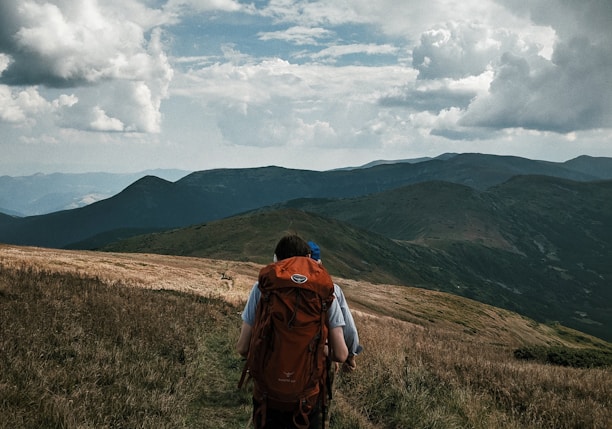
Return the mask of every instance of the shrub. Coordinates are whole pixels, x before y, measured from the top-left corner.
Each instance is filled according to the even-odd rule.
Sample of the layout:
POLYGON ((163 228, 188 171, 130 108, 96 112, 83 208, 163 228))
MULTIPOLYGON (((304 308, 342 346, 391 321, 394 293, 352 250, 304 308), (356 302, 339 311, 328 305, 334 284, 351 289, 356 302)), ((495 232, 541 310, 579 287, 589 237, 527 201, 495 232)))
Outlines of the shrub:
POLYGON ((517 359, 526 360, 533 360, 543 363, 578 368, 587 368, 608 367, 612 366, 612 353, 601 349, 579 348, 572 348, 560 346, 526 346, 514 350, 514 355, 517 359))

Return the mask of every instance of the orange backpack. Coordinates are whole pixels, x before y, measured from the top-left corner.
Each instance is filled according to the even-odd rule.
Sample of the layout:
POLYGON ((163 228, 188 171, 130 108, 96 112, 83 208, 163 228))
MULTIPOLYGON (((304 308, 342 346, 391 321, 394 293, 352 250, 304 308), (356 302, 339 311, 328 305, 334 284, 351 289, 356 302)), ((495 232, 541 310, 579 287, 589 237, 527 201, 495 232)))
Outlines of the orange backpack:
POLYGON ((283 411, 292 411, 294 425, 299 428, 309 428, 308 416, 318 404, 325 410, 327 377, 325 347, 328 337, 327 312, 333 301, 334 283, 325 268, 309 257, 292 257, 264 267, 259 274, 259 287, 261 295, 257 308, 247 360, 239 386, 243 383, 247 371, 254 381, 253 396, 258 406, 253 412, 255 428, 264 428, 267 408, 283 411))

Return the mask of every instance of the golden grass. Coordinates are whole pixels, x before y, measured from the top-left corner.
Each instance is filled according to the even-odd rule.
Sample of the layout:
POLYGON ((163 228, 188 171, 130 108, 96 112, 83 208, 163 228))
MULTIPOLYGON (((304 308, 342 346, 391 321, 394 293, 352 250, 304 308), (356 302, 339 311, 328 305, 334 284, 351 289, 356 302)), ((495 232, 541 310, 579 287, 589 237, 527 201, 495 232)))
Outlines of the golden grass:
POLYGON ((527 363, 515 360, 510 347, 459 335, 446 330, 423 328, 401 321, 355 315, 366 350, 359 362, 359 373, 341 376, 338 385, 345 413, 361 410, 361 415, 378 427, 455 428, 605 428, 611 423, 612 381, 610 369, 578 369, 527 363))
POLYGON ((0 264, 10 268, 28 267, 30 269, 83 275, 96 278, 107 284, 120 283, 124 285, 194 293, 205 296, 218 296, 232 303, 243 301, 245 295, 252 286, 261 267, 252 263, 150 254, 107 253, 88 251, 76 251, 4 245, 0 244, 0 264))
MULTIPOLYGON (((0 388, 0 428, 17 427, 81 428, 86 427, 165 427, 244 428, 249 416, 249 393, 235 389, 243 365, 234 350, 240 324, 239 313, 260 267, 254 264, 195 258, 53 250, 0 245, 0 313, 3 325, 0 388)), ((578 343, 572 335, 560 335, 561 328, 542 325, 508 311, 447 294, 412 288, 373 284, 338 279, 352 308, 365 350, 354 373, 337 376, 331 429, 434 428, 593 428, 612 428, 612 369, 576 369, 515 360, 512 350, 525 344, 611 347, 607 342, 583 335, 578 343)))

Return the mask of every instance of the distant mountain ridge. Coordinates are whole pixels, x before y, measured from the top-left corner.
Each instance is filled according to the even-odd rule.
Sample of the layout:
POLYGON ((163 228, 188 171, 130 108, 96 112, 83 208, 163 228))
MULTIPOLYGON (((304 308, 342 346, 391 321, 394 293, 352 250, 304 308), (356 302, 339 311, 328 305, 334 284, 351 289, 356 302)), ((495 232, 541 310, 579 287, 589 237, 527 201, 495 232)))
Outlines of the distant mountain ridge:
POLYGON ((457 155, 456 153, 447 153, 438 156, 434 158, 430 157, 411 158, 407 159, 393 160, 376 160, 365 164, 358 167, 350 167, 335 169, 338 170, 350 170, 360 168, 369 168, 374 166, 388 164, 405 163, 409 163, 413 164, 421 162, 428 161, 434 159, 440 159, 445 160, 449 158, 453 157, 457 155))
POLYGON ((581 156, 565 162, 564 165, 575 171, 591 175, 594 175, 602 179, 612 179, 612 167, 611 158, 601 157, 581 156))
MULTIPOLYGON (((555 163, 503 156, 472 154, 462 154, 443 159, 436 159, 415 163, 384 164, 362 169, 322 172, 271 167, 209 170, 192 173, 175 182, 165 181, 154 176, 147 176, 131 184, 117 195, 84 207, 56 212, 44 215, 5 219, 0 226, 0 242, 61 248, 106 233, 111 240, 113 230, 130 230, 149 231, 181 227, 223 218, 254 209, 299 198, 347 198, 376 193, 415 183, 441 181, 466 185, 475 189, 484 190, 504 182, 519 174, 539 174, 579 181, 601 180, 601 177, 568 168, 566 163, 555 163)), ((578 165, 583 171, 586 159, 582 159, 578 165)), ((612 171, 612 158, 602 160, 609 163, 612 171)))
POLYGON ((154 175, 174 182, 191 172, 171 169, 157 169, 133 173, 119 174, 99 172, 95 173, 76 173, 70 174, 62 173, 44 174, 40 173, 28 176, 11 177, 7 176, 0 176, 0 212, 15 216, 29 216, 45 214, 82 207, 115 195, 137 180, 148 175, 154 175))
MULTIPOLYGON (((140 178, 151 175, 175 182, 191 173, 186 170, 158 169, 129 174, 97 173, 89 173, 69 174, 59 173, 12 177, 8 176, 0 176, 0 213, 21 217, 39 215, 82 207, 115 195, 140 178)), ((531 161, 536 167, 514 174, 550 174, 554 176, 571 178, 577 180, 612 179, 612 158, 582 156, 562 163, 551 163, 544 161, 531 161), (567 177, 568 172, 536 171, 546 163, 578 173, 584 176, 567 177)), ((458 156, 465 158, 471 156, 481 157, 488 155, 446 153, 433 158, 427 157, 397 160, 377 160, 358 167, 347 167, 331 171, 345 171, 362 170, 381 165, 410 164, 418 164, 436 160, 447 161, 458 156)), ((472 183, 468 183, 466 178, 459 175, 461 170, 457 169, 457 177, 447 173, 445 177, 428 177, 427 172, 415 170, 413 181, 442 180, 465 184, 481 189, 492 186, 491 181, 476 179, 472 183)), ((498 157, 511 159, 511 164, 521 159, 516 157, 498 157)), ((483 163, 487 164, 494 158, 490 158, 483 163)))

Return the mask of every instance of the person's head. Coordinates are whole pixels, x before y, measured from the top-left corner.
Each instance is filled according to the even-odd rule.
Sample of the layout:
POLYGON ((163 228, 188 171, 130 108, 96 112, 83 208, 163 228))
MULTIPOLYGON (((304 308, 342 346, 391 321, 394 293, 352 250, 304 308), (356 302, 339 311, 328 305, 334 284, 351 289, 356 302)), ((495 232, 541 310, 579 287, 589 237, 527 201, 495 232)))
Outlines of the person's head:
POLYGON ((311 249, 306 241, 296 234, 288 234, 281 238, 277 244, 275 250, 275 255, 277 260, 281 260, 297 256, 309 256, 311 252, 311 249))

